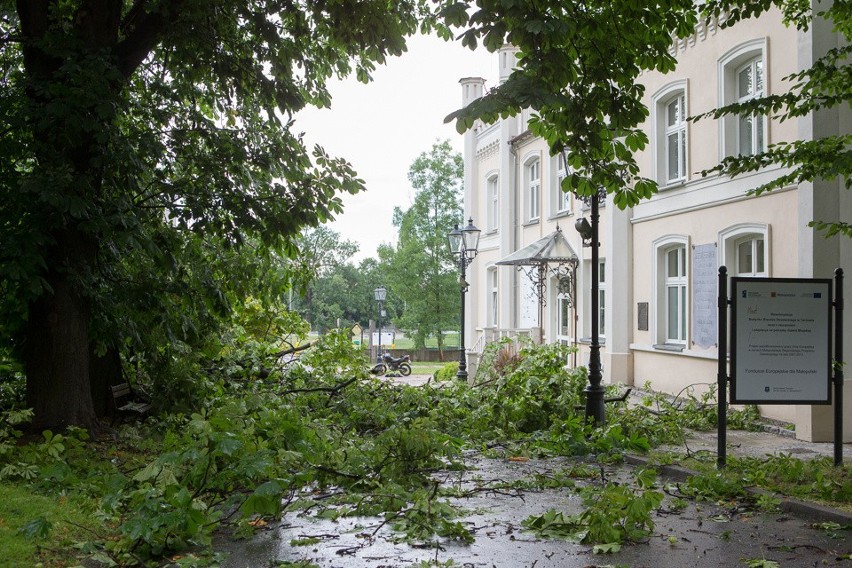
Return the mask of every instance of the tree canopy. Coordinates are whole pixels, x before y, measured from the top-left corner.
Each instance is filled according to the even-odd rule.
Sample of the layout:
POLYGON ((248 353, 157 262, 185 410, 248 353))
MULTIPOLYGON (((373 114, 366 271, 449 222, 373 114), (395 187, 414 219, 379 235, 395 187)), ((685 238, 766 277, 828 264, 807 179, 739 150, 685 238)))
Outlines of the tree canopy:
POLYGON ((326 79, 354 72, 365 82, 376 65, 405 50, 405 37, 417 31, 423 2, 419 0, 349 0, 295 4, 289 1, 113 0, 3 0, 0 5, 0 242, 3 337, 25 363, 29 403, 34 407, 36 425, 97 425, 89 395, 90 353, 125 348, 131 321, 141 326, 162 301, 194 285, 208 306, 228 309, 222 289, 241 279, 239 272, 212 279, 205 266, 187 262, 222 257, 222 252, 250 246, 261 257, 276 248, 293 253, 292 240, 303 226, 320 224, 341 210, 340 192, 359 192, 364 186, 348 164, 317 147, 310 152, 293 126, 292 114, 307 104, 329 105, 326 79), (119 307, 109 302, 136 288, 145 296, 119 307), (93 346, 95 336, 112 340, 93 346), (99 326, 117 333, 99 333, 99 326))
MULTIPOLYGON (((639 127, 650 114, 642 102, 644 91, 639 79, 644 71, 670 72, 678 62, 669 50, 673 39, 691 35, 699 19, 725 13, 724 26, 733 26, 777 6, 788 24, 806 31, 818 17, 827 20, 842 39, 810 67, 786 78, 792 83, 789 91, 730 105, 694 119, 755 112, 786 120, 825 110, 848 106, 852 97, 852 77, 848 63, 852 46, 852 2, 842 1, 809 3, 796 0, 715 0, 697 5, 691 0, 669 0, 653 3, 582 0, 545 4, 532 0, 483 0, 476 3, 476 10, 468 10, 468 3, 446 0, 439 11, 445 23, 463 28, 459 39, 471 48, 483 43, 492 52, 509 43, 518 49, 518 68, 508 79, 474 103, 449 115, 460 131, 470 128, 476 118, 489 122, 531 108, 537 111, 529 130, 548 141, 552 153, 564 151, 572 171, 563 182, 563 189, 586 197, 594 194, 601 188, 614 195, 615 204, 624 209, 652 196, 657 189, 656 181, 642 176, 632 154, 648 145, 648 137, 639 127)), ((852 139, 847 131, 822 138, 779 143, 756 155, 727 157, 715 171, 734 176, 776 163, 792 170, 755 191, 760 192, 816 179, 840 179, 848 188, 852 183, 852 139)), ((829 234, 842 233, 852 237, 852 227, 847 222, 813 222, 829 234)))

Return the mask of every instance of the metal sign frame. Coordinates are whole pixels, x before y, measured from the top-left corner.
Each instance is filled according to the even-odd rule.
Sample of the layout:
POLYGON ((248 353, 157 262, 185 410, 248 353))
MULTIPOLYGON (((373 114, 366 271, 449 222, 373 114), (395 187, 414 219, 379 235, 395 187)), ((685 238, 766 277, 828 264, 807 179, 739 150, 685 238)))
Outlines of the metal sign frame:
POLYGON ((794 404, 827 405, 832 402, 832 328, 833 296, 832 279, 770 278, 732 277, 731 282, 731 327, 730 362, 731 404, 794 404))

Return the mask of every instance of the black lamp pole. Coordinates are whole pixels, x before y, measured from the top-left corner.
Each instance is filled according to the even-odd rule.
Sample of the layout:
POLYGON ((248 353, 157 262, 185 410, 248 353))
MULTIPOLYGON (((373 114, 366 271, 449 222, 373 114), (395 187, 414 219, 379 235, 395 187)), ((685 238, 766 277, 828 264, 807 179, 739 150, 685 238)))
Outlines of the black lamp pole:
POLYGON ((463 253, 459 257, 461 310, 460 315, 459 355, 459 364, 457 374, 457 379, 466 381, 468 377, 466 361, 465 346, 465 299, 468 286, 466 284, 466 267, 469 262, 463 253))
POLYGON ((382 331, 382 307, 386 298, 387 290, 382 286, 380 286, 374 290, 375 299, 378 305, 378 337, 377 358, 377 362, 381 363, 382 359, 381 348, 381 343, 382 339, 381 335, 382 331))
POLYGON ((590 213, 591 225, 583 219, 578 220, 575 226, 583 237, 584 245, 591 247, 591 262, 592 266, 591 275, 591 340, 588 370, 588 377, 589 383, 585 389, 586 398, 585 419, 596 425, 604 424, 605 420, 605 391, 602 385, 602 374, 600 354, 599 329, 599 195, 595 194, 590 199, 590 213))
POLYGON ((472 224, 472 218, 469 218, 468 225, 461 231, 457 224, 448 235, 449 246, 452 253, 458 256, 459 261, 461 302, 459 348, 459 367, 456 377, 460 380, 467 380, 468 376, 465 352, 465 296, 468 286, 466 279, 466 267, 477 256, 480 231, 472 224))

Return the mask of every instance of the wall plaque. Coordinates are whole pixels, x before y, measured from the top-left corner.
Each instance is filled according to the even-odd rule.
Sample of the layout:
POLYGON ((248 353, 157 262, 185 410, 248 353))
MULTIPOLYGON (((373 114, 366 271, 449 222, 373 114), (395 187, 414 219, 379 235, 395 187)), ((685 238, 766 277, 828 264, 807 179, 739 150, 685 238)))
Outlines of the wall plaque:
POLYGON ((692 262, 692 311, 691 315, 692 329, 692 343, 705 349, 716 345, 717 338, 718 300, 718 280, 717 253, 715 244, 706 244, 693 247, 692 262))
POLYGON ((649 331, 649 302, 639 302, 637 305, 637 329, 640 331, 649 331))

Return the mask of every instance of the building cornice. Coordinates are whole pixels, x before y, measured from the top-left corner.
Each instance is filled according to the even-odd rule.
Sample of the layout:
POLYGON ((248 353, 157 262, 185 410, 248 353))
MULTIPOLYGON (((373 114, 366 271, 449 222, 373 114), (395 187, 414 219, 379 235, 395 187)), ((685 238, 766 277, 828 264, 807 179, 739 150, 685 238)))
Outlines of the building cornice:
POLYGON ((672 44, 669 49, 671 55, 676 57, 679 52, 683 52, 710 37, 715 35, 727 19, 727 12, 722 12, 717 16, 715 15, 707 19, 700 18, 694 29, 694 33, 684 38, 678 38, 676 34, 672 34, 672 44))

